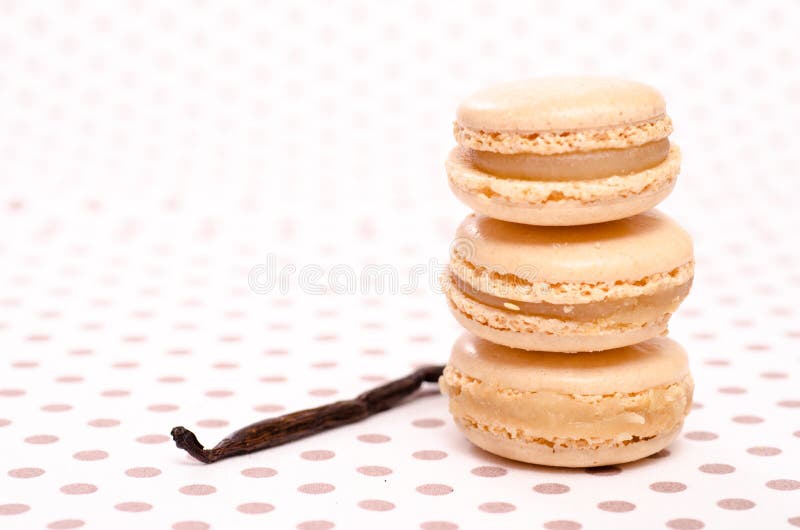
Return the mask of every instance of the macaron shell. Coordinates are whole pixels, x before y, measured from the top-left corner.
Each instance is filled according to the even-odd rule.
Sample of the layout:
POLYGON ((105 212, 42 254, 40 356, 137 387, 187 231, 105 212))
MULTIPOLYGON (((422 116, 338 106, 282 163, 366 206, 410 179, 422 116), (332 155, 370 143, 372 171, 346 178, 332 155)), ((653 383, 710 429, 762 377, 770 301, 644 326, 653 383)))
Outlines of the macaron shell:
POLYGON ((468 440, 478 447, 493 454, 514 460, 539 465, 575 468, 580 467, 591 467, 626 463, 641 459, 656 453, 669 445, 680 434, 682 423, 677 425, 670 431, 651 439, 626 445, 612 445, 595 449, 575 447, 565 448, 525 442, 520 440, 511 439, 469 427, 457 421, 458 426, 468 440))
POLYGON ((458 228, 455 237, 460 247, 466 249, 465 259, 477 267, 488 267, 501 273, 510 274, 522 267, 536 270, 536 281, 553 282, 599 282, 636 281, 646 276, 669 272, 693 260, 693 246, 691 236, 672 219, 655 209, 629 218, 599 224, 565 227, 541 227, 505 222, 474 213, 467 216, 458 228))
POLYGON ((689 372, 687 353, 679 343, 666 337, 656 338, 629 346, 601 352, 571 355, 543 352, 532 353, 501 346, 465 332, 455 342, 451 351, 450 364, 465 374, 503 388, 532 392, 548 390, 568 394, 602 394, 638 392, 652 387, 671 384, 682 380, 689 372))
POLYGON ((612 127, 644 121, 663 116, 666 111, 665 99, 656 89, 643 84, 620 79, 591 77, 558 77, 525 80, 495 85, 478 92, 467 98, 457 109, 457 123, 473 130, 527 132, 550 131, 564 131, 580 129, 612 127))
POLYGON ((654 167, 631 175, 607 177, 600 179, 553 182, 499 178, 479 170, 461 156, 458 149, 452 151, 446 163, 449 186, 456 197, 472 209, 489 217, 510 222, 542 226, 571 226, 607 222, 625 218, 644 212, 656 206, 670 194, 676 182, 680 167, 680 151, 674 146, 667 160, 654 167))
POLYGON ((621 200, 597 201, 591 204, 583 204, 563 201, 533 205, 526 205, 494 198, 490 198, 483 194, 466 191, 450 181, 450 187, 454 195, 464 204, 473 210, 496 219, 517 223, 542 226, 573 226, 606 222, 625 218, 648 210, 656 206, 668 196, 674 187, 675 180, 671 179, 661 188, 621 200))

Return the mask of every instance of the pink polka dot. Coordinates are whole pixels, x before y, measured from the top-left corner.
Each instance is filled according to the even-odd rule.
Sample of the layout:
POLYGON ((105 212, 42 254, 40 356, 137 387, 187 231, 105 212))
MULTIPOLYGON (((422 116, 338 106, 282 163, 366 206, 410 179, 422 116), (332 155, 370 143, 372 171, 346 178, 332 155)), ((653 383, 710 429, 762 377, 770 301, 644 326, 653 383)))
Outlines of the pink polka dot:
POLYGON ((39 366, 39 364, 37 361, 27 360, 22 360, 18 361, 15 361, 10 364, 14 368, 22 369, 35 368, 39 366))
POLYGON ((311 367, 317 369, 327 369, 336 367, 339 364, 335 361, 327 360, 329 361, 321 361, 315 362, 311 364, 311 367))
POLYGON ((542 483, 534 486, 533 489, 535 492, 543 494, 563 494, 569 492, 570 490, 569 486, 563 484, 557 483, 542 483))
POLYGON ((458 525, 454 523, 450 522, 442 521, 428 521, 420 524, 421 530, 458 530, 458 525))
POLYGON ((389 468, 381 466, 362 466, 357 468, 357 471, 362 474, 369 476, 384 476, 392 473, 392 470, 389 468))
POLYGON ((60 488, 61 492, 66 494, 73 495, 77 495, 90 494, 96 492, 98 488, 95 485, 86 483, 75 483, 71 484, 65 485, 60 488))
POLYGON ((46 472, 42 468, 29 467, 25 467, 23 468, 18 468, 9 470, 8 474, 10 477, 22 479, 34 478, 40 476, 46 472))
POLYGON ((171 404, 153 404, 147 407, 148 410, 154 412, 171 412, 179 409, 178 405, 171 404))
POLYGON ((797 517, 791 517, 787 519, 788 523, 791 525, 796 527, 800 527, 800 516, 795 516, 797 517))
POLYGON ((135 361, 121 361, 110 365, 114 368, 121 370, 130 370, 134 368, 139 368, 139 363, 135 361))
POLYGON ((596 467, 586 468, 585 472, 592 475, 601 476, 613 476, 622 473, 622 469, 616 466, 598 466, 596 467))
POLYGON ((650 484, 650 489, 657 492, 664 493, 675 493, 684 491, 688 487, 684 484, 679 482, 672 482, 667 481, 663 482, 657 482, 650 484))
POLYGON ((214 390, 210 390, 205 393, 206 397, 217 398, 225 398, 233 396, 234 392, 229 390, 223 389, 218 389, 214 390))
POLYGON ((229 421, 222 419, 204 419, 198 421, 197 424, 198 426, 206 428, 220 428, 225 427, 229 425, 229 421))
POLYGON ((712 463, 710 464, 705 464, 701 465, 698 469, 704 473, 713 474, 727 474, 735 472, 735 467, 727 464, 717 463, 712 463))
POLYGON ((669 520, 666 524, 667 527, 673 530, 699 530, 705 527, 705 524, 701 521, 695 519, 681 518, 679 519, 675 519, 669 520))
POLYGON ((451 486, 443 484, 424 484, 417 487, 416 490, 418 492, 425 495, 436 496, 446 495, 453 492, 453 488, 451 486))
POLYGON ((145 444, 158 444, 166 442, 171 439, 168 436, 159 434, 146 434, 148 435, 143 435, 136 438, 137 442, 145 444))
POLYGON ((64 412, 72 409, 73 407, 71 405, 58 403, 48 404, 41 407, 41 410, 47 412, 64 412))
POLYGON ((26 437, 25 440, 26 443, 38 445, 45 444, 49 444, 57 442, 59 439, 57 436, 45 434, 38 435, 34 435, 26 437))
POLYGON ((203 484, 191 484, 179 488, 179 492, 186 495, 197 496, 203 496, 213 494, 218 490, 214 486, 203 484))
POLYGON ((258 412, 265 413, 273 413, 281 411, 285 409, 282 405, 274 404, 262 404, 254 406, 254 410, 258 412))
POLYGON ((48 524, 47 528, 51 530, 69 530, 82 527, 85 525, 84 521, 76 519, 66 519, 54 521, 48 524))
POLYGON ((775 371, 767 371, 760 374, 761 377, 765 379, 784 379, 789 377, 789 374, 785 372, 775 371))
POLYGON ((771 480, 766 483, 767 487, 774 490, 785 491, 789 491, 796 490, 800 489, 800 481, 788 479, 774 479, 776 480, 771 480))
POLYGON ((0 504, 0 515, 17 515, 26 512, 30 510, 30 506, 23 504, 14 503, 12 504, 0 504))
POLYGON ((329 459, 334 458, 335 454, 333 451, 325 450, 309 450, 301 453, 301 458, 312 461, 328 460, 329 459))
POLYGON ((496 466, 480 466, 472 469, 471 473, 477 476, 490 478, 503 476, 507 474, 507 470, 504 468, 496 466))
POLYGON ((113 398, 120 397, 126 397, 130 395, 130 391, 123 389, 109 389, 102 392, 101 395, 103 397, 109 397, 113 398))
POLYGON ((160 469, 153 467, 134 467, 126 470, 125 473, 127 476, 135 478, 149 478, 157 476, 162 473, 160 469))
POLYGON ((114 505, 115 509, 120 511, 127 512, 143 512, 148 511, 152 509, 152 505, 142 502, 124 502, 114 505))
POLYGON ((104 428, 113 427, 119 425, 120 421, 115 419, 105 418, 101 418, 97 419, 91 420, 87 424, 93 427, 104 428))
POLYGON ((746 393, 748 391, 744 388, 735 386, 728 386, 724 387, 719 387, 718 392, 725 394, 733 394, 737 395, 746 393))
POLYGON ((79 383, 84 381, 84 377, 77 375, 63 375, 65 376, 60 376, 55 379, 56 382, 61 383, 65 383, 69 384, 74 383, 79 383))
POLYGON ((209 530, 211 526, 207 523, 199 521, 180 521, 182 522, 177 522, 172 525, 172 530, 209 530))
POLYGON ((367 374, 360 377, 361 380, 368 382, 380 383, 388 381, 388 378, 384 376, 371 374, 367 374))
POLYGON ((755 446, 747 449, 747 453, 757 456, 774 456, 780 454, 782 451, 778 448, 766 446, 755 446))
POLYGON ((313 520, 311 521, 305 521, 298 524, 297 527, 298 530, 329 530, 336 526, 332 522, 324 520, 313 520))
POLYGON ((317 397, 326 397, 331 396, 337 394, 338 390, 331 388, 317 388, 315 389, 309 390, 308 394, 317 397))
POLYGON ((736 416, 731 419, 736 423, 743 424, 756 424, 761 423, 764 421, 761 417, 749 415, 739 415, 741 416, 736 416))
POLYGON ((448 456, 446 452, 437 450, 420 450, 422 451, 417 451, 412 454, 414 458, 422 460, 440 460, 445 458, 448 456))
POLYGON ((692 431, 684 434, 684 438, 695 441, 709 441, 718 438, 718 435, 714 433, 706 431, 692 431))
POLYGON ((389 511, 395 508, 395 505, 389 501, 373 499, 366 499, 358 502, 358 506, 363 509, 371 511, 389 511))
POLYGON ((162 376, 157 379, 158 382, 172 384, 185 382, 185 378, 180 376, 176 376, 172 375, 174 376, 162 376))
POLYGON ((11 424, 11 421, 7 419, 1 418, 0 419, 0 427, 4 427, 7 426, 11 424))
POLYGON ((413 426, 421 428, 434 428, 442 426, 446 423, 443 420, 434 418, 420 418, 422 419, 417 419, 412 422, 413 426))
POLYGON ((22 389, 12 388, 2 388, 0 391, 0 397, 19 397, 25 395, 26 391, 22 389))
POLYGON ((782 400, 777 403, 779 407, 792 408, 800 408, 800 400, 782 400))
POLYGON ((599 502, 597 506, 600 510, 609 512, 620 513, 632 511, 635 509, 635 504, 625 501, 605 501, 603 502, 599 502))
POLYGON ((80 451, 73 454, 73 458, 77 460, 84 461, 92 461, 101 460, 106 458, 110 455, 106 451, 98 450, 87 450, 83 451, 80 451))
POLYGON ((239 364, 234 362, 229 362, 225 361, 227 362, 218 362, 213 364, 212 366, 214 369, 223 370, 235 369, 239 367, 239 364))
POLYGON ((358 436, 358 440, 362 442, 369 443, 383 443, 388 442, 392 439, 390 437, 382 434, 363 434, 358 436))
POLYGON ((478 506, 479 510, 488 513, 505 513, 510 512, 516 510, 516 506, 510 503, 502 502, 487 502, 478 506))
POLYGON ((271 477, 277 474, 277 471, 271 468, 265 467, 255 467, 251 468, 248 468, 241 471, 241 474, 246 477, 253 478, 266 478, 271 477))
POLYGON ((287 378, 284 376, 276 375, 273 375, 269 376, 264 376, 260 378, 260 381, 266 383, 282 383, 287 381, 287 378))
POLYGON ((717 502, 717 505, 722 508, 728 510, 747 510, 753 508, 755 505, 755 503, 751 501, 746 499, 736 498, 726 498, 728 499, 723 499, 717 502))
POLYGON ((271 504, 265 503, 256 502, 247 503, 241 504, 236 508, 239 512, 247 514, 260 514, 267 513, 273 510, 275 508, 271 504))
POLYGON ((552 521, 544 522, 543 527, 547 530, 580 530, 583 526, 579 523, 574 521, 566 520, 556 520, 552 521))
POLYGON ((307 483, 309 484, 304 484, 298 487, 297 490, 302 493, 311 494, 326 494, 332 492, 336 488, 332 484, 324 483, 307 483))

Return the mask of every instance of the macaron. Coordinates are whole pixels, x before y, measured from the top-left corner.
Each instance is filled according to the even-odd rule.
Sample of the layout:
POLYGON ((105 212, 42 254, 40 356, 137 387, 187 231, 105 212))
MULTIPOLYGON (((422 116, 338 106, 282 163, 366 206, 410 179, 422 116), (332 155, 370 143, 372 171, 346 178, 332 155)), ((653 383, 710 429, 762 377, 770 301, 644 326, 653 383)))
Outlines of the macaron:
POLYGON ((543 227, 504 222, 479 214, 469 214, 458 228, 450 250, 449 266, 441 281, 451 312, 464 328, 480 337, 505 346, 530 350, 565 352, 597 351, 631 345, 666 333, 670 317, 690 290, 694 273, 693 245, 689 234, 665 214, 652 210, 629 218, 600 224, 565 227, 543 227))
POLYGON ((673 128, 663 97, 656 89, 640 83, 610 78, 566 77, 533 79, 496 85, 471 95, 458 108, 453 133, 459 146, 451 152, 446 162, 449 184, 456 197, 477 212, 502 220, 533 225, 558 226, 597 223, 620 219, 646 211, 661 202, 673 189, 680 166, 680 150, 667 139, 673 128))
POLYGON ((689 371, 686 353, 678 343, 668 338, 655 338, 632 346, 578 355, 543 352, 532 353, 498 345, 465 333, 455 343, 448 363, 439 381, 441 392, 449 398, 449 409, 457 425, 472 443, 489 452, 518 461, 551 466, 584 467, 607 465, 633 461, 660 451, 677 436, 690 409, 694 385, 689 371))

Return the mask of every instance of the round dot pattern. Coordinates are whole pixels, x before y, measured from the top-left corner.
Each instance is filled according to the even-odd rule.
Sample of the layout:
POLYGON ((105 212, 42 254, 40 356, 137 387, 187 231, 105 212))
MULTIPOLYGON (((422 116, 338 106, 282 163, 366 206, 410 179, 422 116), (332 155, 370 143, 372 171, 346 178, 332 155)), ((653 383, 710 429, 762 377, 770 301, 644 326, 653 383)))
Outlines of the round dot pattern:
POLYGON ((504 3, 470 0, 456 8, 437 2, 234 2, 129 0, 110 6, 98 0, 64 0, 48 3, 0 0, 0 152, 3 178, 0 197, 0 347, 0 441, 11 458, 0 471, 0 526, 3 530, 152 527, 185 530, 280 528, 314 529, 395 527, 449 530, 486 527, 567 530, 611 527, 692 530, 729 527, 732 521, 769 528, 799 527, 797 453, 800 436, 800 370, 791 362, 800 346, 800 250, 797 245, 800 99, 799 3, 741 0, 732 9, 720 3, 671 0, 664 7, 631 0, 602 0, 596 4, 545 1, 504 3), (417 399, 365 421, 254 455, 203 466, 175 448, 168 432, 178 424, 193 429, 207 447, 253 421, 354 396, 422 364, 444 362, 459 328, 449 314, 431 270, 409 286, 408 274, 442 255, 466 210, 448 191, 442 161, 454 144, 451 128, 458 99, 495 80, 578 72, 632 77, 664 91, 684 160, 677 187, 663 207, 694 235, 697 265, 692 293, 670 321, 670 333, 688 349, 697 386, 694 405, 681 434, 669 448, 640 462, 580 470, 544 469, 498 458, 471 447, 454 425, 434 385, 425 385, 417 399), (314 264, 326 272, 385 264, 397 268, 397 293, 349 288, 346 276, 299 286, 299 269, 314 264), (285 284, 276 276, 269 293, 260 293, 271 261, 277 269, 297 267, 285 284))

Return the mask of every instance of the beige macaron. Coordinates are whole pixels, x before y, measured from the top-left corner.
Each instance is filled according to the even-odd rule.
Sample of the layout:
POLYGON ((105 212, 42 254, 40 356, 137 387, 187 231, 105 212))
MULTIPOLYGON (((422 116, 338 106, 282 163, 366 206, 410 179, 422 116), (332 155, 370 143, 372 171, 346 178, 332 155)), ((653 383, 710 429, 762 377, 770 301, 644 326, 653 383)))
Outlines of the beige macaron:
POLYGON ((542 352, 535 353, 503 347, 465 333, 454 344, 450 360, 439 382, 442 393, 449 396, 449 409, 457 424, 471 442, 489 452, 519 461, 552 466, 583 467, 615 464, 636 460, 657 452, 666 446, 676 437, 691 406, 693 386, 685 352, 679 344, 667 338, 656 338, 628 347, 579 355, 542 352))
POLYGON ((647 85, 618 79, 581 77, 535 79, 496 85, 472 95, 458 107, 454 133, 459 146, 451 152, 446 162, 449 184, 456 196, 473 210, 498 219, 525 224, 555 226, 599 223, 631 216, 654 207, 668 195, 674 186, 680 167, 680 151, 668 139, 672 126, 662 94, 647 85))
POLYGON ((653 210, 633 217, 601 224, 566 227, 546 227, 509 223, 473 213, 467 216, 458 228, 451 248, 448 272, 442 276, 442 285, 454 316, 467 330, 483 338, 509 347, 543 351, 572 352, 604 350, 633 344, 666 333, 668 320, 690 289, 694 271, 693 247, 690 235, 664 213, 653 210))

